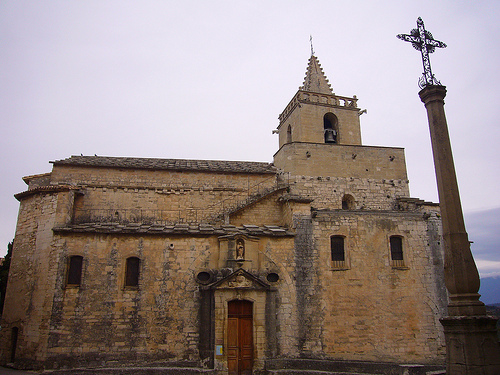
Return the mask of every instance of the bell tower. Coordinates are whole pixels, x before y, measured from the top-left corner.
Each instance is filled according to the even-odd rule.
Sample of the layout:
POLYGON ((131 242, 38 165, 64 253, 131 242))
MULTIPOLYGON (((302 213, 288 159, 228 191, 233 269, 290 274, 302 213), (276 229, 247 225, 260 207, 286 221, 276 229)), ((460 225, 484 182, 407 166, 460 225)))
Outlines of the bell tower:
POLYGON ((276 131, 279 135, 279 149, 274 156, 274 165, 282 171, 293 176, 321 176, 339 178, 357 178, 395 180, 407 180, 404 150, 399 148, 377 147, 362 145, 359 116, 363 111, 358 108, 356 96, 350 97, 335 95, 316 56, 311 54, 303 84, 286 107, 279 117, 279 125, 276 131))
POLYGON ((334 145, 361 145, 361 138, 359 118, 359 112, 356 95, 352 98, 335 95, 326 77, 316 56, 311 55, 303 84, 279 117, 279 124, 278 129, 280 150, 286 143, 301 142, 334 145))

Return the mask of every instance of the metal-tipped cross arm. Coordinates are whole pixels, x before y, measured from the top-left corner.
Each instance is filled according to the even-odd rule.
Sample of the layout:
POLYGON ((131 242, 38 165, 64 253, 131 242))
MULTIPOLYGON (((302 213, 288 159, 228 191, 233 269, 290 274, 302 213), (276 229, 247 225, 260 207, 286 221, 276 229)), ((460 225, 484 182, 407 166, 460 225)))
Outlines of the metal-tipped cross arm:
POLYGON ((398 34, 396 37, 404 41, 411 42, 413 47, 421 52, 424 71, 423 75, 418 82, 421 89, 429 85, 441 85, 441 83, 436 79, 432 73, 430 62, 429 54, 435 51, 435 47, 442 48, 447 48, 446 44, 440 41, 435 40, 430 32, 425 29, 422 19, 419 17, 417 21, 417 28, 411 30, 410 34, 398 34))

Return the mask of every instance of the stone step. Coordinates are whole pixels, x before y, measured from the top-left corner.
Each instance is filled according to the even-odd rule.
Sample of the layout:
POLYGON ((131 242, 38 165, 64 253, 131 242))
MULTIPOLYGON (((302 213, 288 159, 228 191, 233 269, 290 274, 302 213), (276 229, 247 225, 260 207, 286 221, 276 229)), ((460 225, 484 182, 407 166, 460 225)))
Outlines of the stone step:
POLYGON ((42 374, 53 375, 94 375, 92 374, 101 375, 195 375, 199 374, 206 375, 217 375, 217 370, 205 369, 199 368, 177 367, 121 367, 119 368, 103 368, 85 369, 79 368, 63 370, 45 370, 42 374))
POLYGON ((364 373, 356 372, 334 372, 328 371, 306 370, 299 370, 283 369, 281 370, 268 370, 268 375, 377 375, 375 374, 364 373))

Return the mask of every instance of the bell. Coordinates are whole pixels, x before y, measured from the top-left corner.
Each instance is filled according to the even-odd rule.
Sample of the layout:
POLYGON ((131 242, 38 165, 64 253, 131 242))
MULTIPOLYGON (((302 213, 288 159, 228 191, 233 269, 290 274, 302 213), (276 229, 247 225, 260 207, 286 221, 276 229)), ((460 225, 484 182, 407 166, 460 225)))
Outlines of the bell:
POLYGON ((334 143, 336 142, 335 137, 334 130, 332 129, 325 129, 325 142, 328 143, 334 143))

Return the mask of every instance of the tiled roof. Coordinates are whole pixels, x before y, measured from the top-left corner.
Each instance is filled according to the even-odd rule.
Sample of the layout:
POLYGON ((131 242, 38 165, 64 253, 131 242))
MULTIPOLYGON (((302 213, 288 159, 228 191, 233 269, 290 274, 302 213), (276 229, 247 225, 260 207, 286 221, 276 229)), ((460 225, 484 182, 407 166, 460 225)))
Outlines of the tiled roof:
POLYGON ((165 170, 185 170, 215 172, 242 173, 255 173, 274 174, 277 170, 272 163, 240 161, 208 160, 170 159, 148 158, 117 157, 97 156, 72 156, 69 158, 60 160, 52 161, 53 165, 69 165, 87 167, 126 168, 165 170))
POLYGON ((56 228, 54 228, 54 232, 79 233, 133 234, 148 234, 171 235, 204 235, 231 236, 241 234, 252 236, 268 236, 275 237, 292 236, 295 235, 284 227, 269 225, 260 226, 252 225, 244 225, 240 227, 229 225, 216 226, 208 224, 195 224, 179 223, 170 225, 160 224, 149 224, 133 223, 123 224, 111 222, 103 223, 89 223, 79 224, 56 228))

